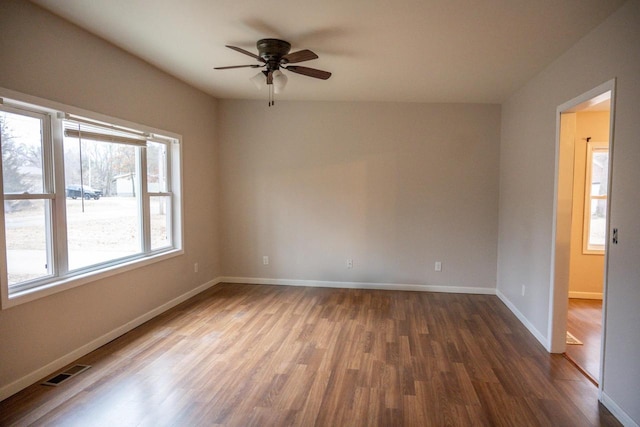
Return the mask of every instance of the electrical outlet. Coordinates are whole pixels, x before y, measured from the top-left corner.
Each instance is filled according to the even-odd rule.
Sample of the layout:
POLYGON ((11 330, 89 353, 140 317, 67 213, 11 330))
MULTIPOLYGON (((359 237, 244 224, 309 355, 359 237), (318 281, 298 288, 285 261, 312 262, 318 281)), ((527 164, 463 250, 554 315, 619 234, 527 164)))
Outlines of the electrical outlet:
POLYGON ((525 292, 526 288, 524 284, 522 284, 522 288, 521 292, 522 296, 525 296, 525 292))
POLYGON ((263 265, 269 265, 269 257, 267 256, 263 256, 263 265))
POLYGON ((194 263, 194 273, 197 273, 199 268, 198 262, 194 263))
POLYGON ((442 271, 442 262, 438 261, 436 261, 435 264, 435 271, 440 272, 442 271))
POLYGON ((347 259, 347 263, 346 264, 348 269, 352 269, 353 267, 353 260, 351 259, 347 259))

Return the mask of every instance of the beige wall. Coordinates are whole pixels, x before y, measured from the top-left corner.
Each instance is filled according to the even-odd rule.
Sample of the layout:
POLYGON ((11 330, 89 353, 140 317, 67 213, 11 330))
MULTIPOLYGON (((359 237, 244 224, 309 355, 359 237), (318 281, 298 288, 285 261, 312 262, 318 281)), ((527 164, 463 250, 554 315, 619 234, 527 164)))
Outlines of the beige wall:
POLYGON ((636 405, 640 392, 640 334, 636 333, 640 320, 640 238, 640 208, 637 185, 640 180, 640 156, 638 108, 640 93, 640 1, 631 0, 507 100, 502 107, 502 135, 500 163, 500 212, 498 266, 498 292, 532 330, 548 345, 553 298, 551 286, 553 235, 556 140, 556 111, 557 107, 612 79, 616 79, 614 139, 611 143, 613 160, 610 225, 620 230, 619 244, 610 246, 607 270, 606 311, 606 338, 604 352, 603 400, 615 411, 640 425, 640 406, 636 405), (521 295, 522 283, 528 288, 525 297, 521 295))
POLYGON ((500 107, 496 105, 460 105, 404 103, 277 102, 275 107, 267 108, 266 102, 224 100, 219 103, 221 186, 222 255, 225 277, 403 284, 494 289, 496 273, 498 158, 500 107), (443 262, 443 272, 434 272, 434 261, 443 262), (269 266, 262 265, 262 255, 270 256, 269 266), (346 259, 353 259, 353 269, 346 269, 346 259))
POLYGON ((1 1, 0 6, 0 87, 32 95, 177 133, 183 135, 185 255, 69 290, 32 302, 0 311, 0 391, 7 391, 7 386, 106 334, 217 277, 220 271, 217 249, 215 116, 217 105, 216 101, 105 42, 25 1, 1 1), (199 262, 199 273, 193 273, 193 264, 199 262))
POLYGON ((575 112, 576 119, 574 157, 573 202, 572 219, 570 267, 569 294, 570 298, 584 298, 601 299, 604 274, 604 254, 583 254, 583 240, 586 179, 587 144, 586 138, 590 137, 592 142, 604 142, 608 143, 610 115, 610 111, 600 112, 575 112))

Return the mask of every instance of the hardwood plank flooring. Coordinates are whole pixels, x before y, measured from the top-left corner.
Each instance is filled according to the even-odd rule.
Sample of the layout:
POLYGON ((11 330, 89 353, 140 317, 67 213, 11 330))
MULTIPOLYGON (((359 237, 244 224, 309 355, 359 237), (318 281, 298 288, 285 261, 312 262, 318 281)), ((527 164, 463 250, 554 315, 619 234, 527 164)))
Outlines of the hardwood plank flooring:
POLYGON ((593 381, 597 383, 600 375, 600 359, 601 343, 602 321, 602 300, 580 299, 573 299, 569 299, 567 322, 567 330, 571 333, 583 343, 583 345, 567 345, 565 354, 572 360, 591 377, 593 381))
POLYGON ((56 388, 35 384, 0 403, 0 425, 103 426, 563 426, 618 426, 616 419, 597 401, 597 389, 561 355, 549 355, 496 296, 413 292, 220 284, 163 314, 77 361, 92 368, 56 388))

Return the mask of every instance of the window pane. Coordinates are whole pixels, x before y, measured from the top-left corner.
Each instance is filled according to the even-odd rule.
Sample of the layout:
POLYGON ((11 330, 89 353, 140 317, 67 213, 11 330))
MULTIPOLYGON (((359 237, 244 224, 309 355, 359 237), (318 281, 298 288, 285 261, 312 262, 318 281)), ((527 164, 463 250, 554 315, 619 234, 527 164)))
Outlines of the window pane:
POLYGON ((4 202, 5 224, 5 231, 7 251, 8 282, 10 286, 23 282, 44 277, 49 275, 47 257, 47 246, 46 230, 48 201, 42 200, 10 200, 4 202))
POLYGON ((42 140, 42 119, 8 112, 0 111, 0 123, 2 150, 3 184, 4 193, 43 193, 42 140))
POLYGON ((167 162, 167 148, 166 144, 151 142, 147 142, 147 178, 148 192, 153 193, 168 191, 167 180, 167 172, 166 168, 167 162))
POLYGON ((591 202, 589 232, 589 237, 588 242, 590 249, 594 249, 593 246, 605 246, 606 224, 607 199, 592 199, 591 202))
POLYGON ((64 142, 65 168, 65 184, 67 199, 67 231, 69 270, 74 270, 140 253, 142 249, 140 229, 140 192, 137 168, 138 147, 128 145, 65 137, 64 142))
POLYGON ((98 200, 67 199, 67 226, 69 269, 73 270, 135 254, 140 253, 141 249, 139 228, 139 212, 137 196, 114 196, 102 198, 98 200))
POLYGON ((587 211, 587 220, 585 224, 587 235, 587 250, 594 251, 604 251, 606 228, 607 195, 609 150, 605 147, 595 146, 590 143, 588 146, 590 162, 589 166, 589 170, 591 174, 588 178, 587 199, 586 207, 587 211))
POLYGON ((171 197, 167 196, 150 197, 151 227, 151 249, 154 250, 172 246, 171 237, 171 197))
POLYGON ((594 150, 592 154, 591 175, 591 196, 602 195, 607 195, 608 163, 608 151, 602 150, 594 150))

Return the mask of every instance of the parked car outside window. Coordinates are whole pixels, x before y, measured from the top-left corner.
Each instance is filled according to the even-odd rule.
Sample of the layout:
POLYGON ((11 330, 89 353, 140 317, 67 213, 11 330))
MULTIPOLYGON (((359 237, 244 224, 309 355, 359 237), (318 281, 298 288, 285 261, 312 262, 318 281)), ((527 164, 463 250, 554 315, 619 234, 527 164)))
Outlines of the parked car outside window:
POLYGON ((85 199, 91 199, 98 200, 103 194, 101 190, 97 190, 87 186, 74 185, 70 185, 66 187, 66 196, 73 199, 76 199, 84 196, 85 199))

